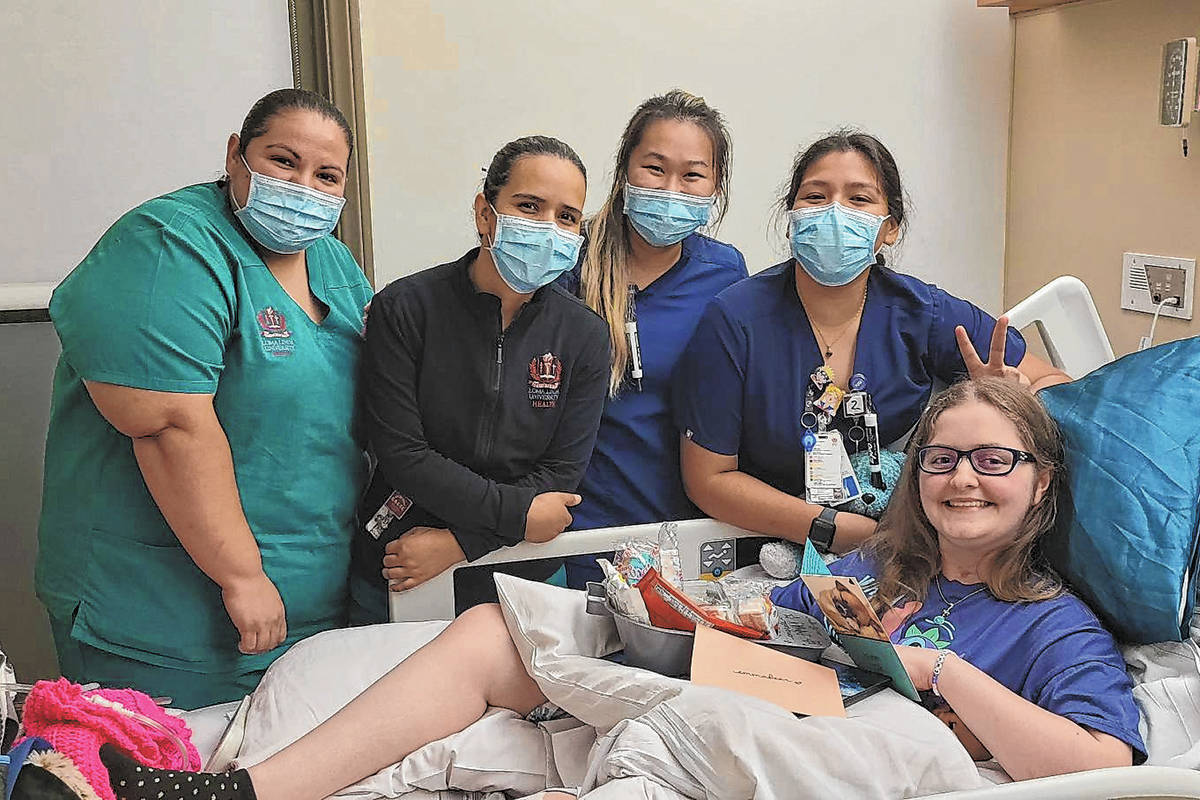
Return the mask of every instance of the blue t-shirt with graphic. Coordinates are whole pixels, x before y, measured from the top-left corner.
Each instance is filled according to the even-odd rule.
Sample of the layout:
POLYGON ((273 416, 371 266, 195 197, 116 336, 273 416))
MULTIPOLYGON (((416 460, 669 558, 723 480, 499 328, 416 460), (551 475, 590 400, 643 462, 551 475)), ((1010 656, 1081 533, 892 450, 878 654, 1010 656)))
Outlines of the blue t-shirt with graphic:
MULTIPOLYGON (((1083 601, 1068 592, 1052 599, 1025 603, 1004 602, 993 597, 983 584, 966 585, 943 578, 931 584, 923 606, 890 635, 894 644, 951 650, 1015 693, 1051 712, 1124 741, 1133 747, 1135 764, 1145 760, 1145 746, 1139 733, 1139 715, 1132 696, 1132 684, 1114 639, 1083 601)), ((826 621, 809 589, 799 580, 773 591, 770 599, 780 606, 799 610, 826 621)), ((875 566, 856 551, 829 565, 832 574, 856 577, 868 593, 874 586, 875 566)))

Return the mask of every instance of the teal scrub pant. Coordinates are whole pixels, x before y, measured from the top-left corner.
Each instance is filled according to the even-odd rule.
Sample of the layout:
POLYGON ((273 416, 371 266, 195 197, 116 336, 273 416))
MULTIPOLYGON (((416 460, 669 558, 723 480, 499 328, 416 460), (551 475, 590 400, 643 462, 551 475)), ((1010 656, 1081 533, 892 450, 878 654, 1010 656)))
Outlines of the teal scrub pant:
POLYGON ((78 684, 97 683, 106 688, 134 688, 154 697, 169 697, 174 708, 191 710, 209 705, 237 700, 254 691, 265 670, 234 674, 191 671, 157 666, 95 648, 70 637, 72 622, 51 617, 50 623, 62 675, 78 684))

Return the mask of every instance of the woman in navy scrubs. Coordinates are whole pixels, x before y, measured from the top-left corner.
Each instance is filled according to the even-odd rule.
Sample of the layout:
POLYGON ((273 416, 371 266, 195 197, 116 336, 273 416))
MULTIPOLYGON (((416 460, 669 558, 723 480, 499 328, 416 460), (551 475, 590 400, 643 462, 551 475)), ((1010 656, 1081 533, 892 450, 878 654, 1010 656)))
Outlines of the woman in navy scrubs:
MULTIPOLYGON (((588 251, 576 269, 563 282, 608 322, 612 355, 608 397, 593 454, 579 490, 583 502, 572 510, 575 530, 693 518, 701 515, 685 494, 679 472, 678 437, 669 408, 671 374, 707 303, 719 292, 747 276, 745 261, 738 249, 697 232, 702 226, 716 226, 724 212, 730 177, 730 138, 721 114, 702 99, 679 89, 648 99, 636 110, 622 135, 609 197, 588 226, 588 251)), ((601 578, 593 557, 567 559, 568 584, 579 589, 586 580, 601 578)))
MULTIPOLYGON (((708 515, 735 525, 802 543, 811 535, 817 547, 842 553, 854 548, 875 529, 872 518, 805 502, 806 433, 819 429, 805 404, 811 374, 823 365, 832 369, 836 387, 846 390, 851 377, 869 393, 878 417, 878 442, 884 446, 905 436, 915 424, 935 383, 951 383, 966 376, 999 375, 1035 389, 1069 380, 1067 375, 1027 352, 1022 336, 964 299, 886 266, 879 250, 898 241, 906 220, 900 174, 891 153, 873 136, 841 130, 814 143, 797 157, 781 208, 787 212, 789 240, 793 257, 721 293, 708 307, 680 362, 673 387, 675 418, 681 437, 681 469, 689 497, 708 515)), ((838 413, 829 424, 849 444, 852 421, 838 413)))

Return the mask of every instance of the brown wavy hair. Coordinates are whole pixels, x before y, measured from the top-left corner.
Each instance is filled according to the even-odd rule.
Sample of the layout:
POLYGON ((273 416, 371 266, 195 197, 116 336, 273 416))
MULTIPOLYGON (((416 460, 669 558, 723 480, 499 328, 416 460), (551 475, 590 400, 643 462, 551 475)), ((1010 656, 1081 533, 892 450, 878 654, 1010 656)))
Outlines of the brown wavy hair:
POLYGON ((979 401, 996 409, 1015 425, 1025 449, 1034 454, 1038 471, 1050 470, 1051 480, 1040 501, 1029 508, 1012 543, 993 554, 985 582, 993 597, 1008 602, 1028 602, 1053 598, 1065 591, 1061 580, 1043 559, 1037 542, 1055 523, 1060 495, 1065 483, 1064 443, 1057 425, 1033 394, 1011 382, 993 377, 959 382, 936 396, 923 414, 907 447, 908 456, 891 501, 874 536, 863 546, 864 553, 879 566, 878 589, 872 603, 880 615, 901 601, 914 600, 923 603, 931 583, 943 568, 938 537, 921 504, 916 450, 930 442, 937 420, 947 410, 971 401, 979 401))
POLYGON ((629 161, 649 125, 657 120, 677 120, 693 123, 707 134, 712 144, 717 200, 707 229, 715 230, 724 214, 729 196, 731 139, 723 117, 702 98, 680 89, 674 89, 662 95, 649 98, 636 109, 620 140, 610 192, 602 207, 587 223, 588 247, 581 270, 581 294, 583 301, 609 323, 611 356, 609 390, 614 397, 624 381, 630 354, 625 328, 628 305, 630 234, 624 211, 624 188, 627 178, 629 161))

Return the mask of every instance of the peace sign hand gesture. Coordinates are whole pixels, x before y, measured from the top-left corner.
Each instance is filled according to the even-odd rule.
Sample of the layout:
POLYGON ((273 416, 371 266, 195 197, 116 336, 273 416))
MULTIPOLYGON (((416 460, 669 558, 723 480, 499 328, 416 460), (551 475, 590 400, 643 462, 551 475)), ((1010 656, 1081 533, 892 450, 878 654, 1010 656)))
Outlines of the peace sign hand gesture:
POLYGON ((961 325, 956 327, 955 334, 958 346, 970 378, 997 377, 1015 382, 1026 389, 1031 387, 1031 380, 1015 367, 1007 366, 1004 361, 1008 323, 1008 316, 1001 316, 997 321, 992 333, 987 363, 981 360, 965 328, 961 325))

